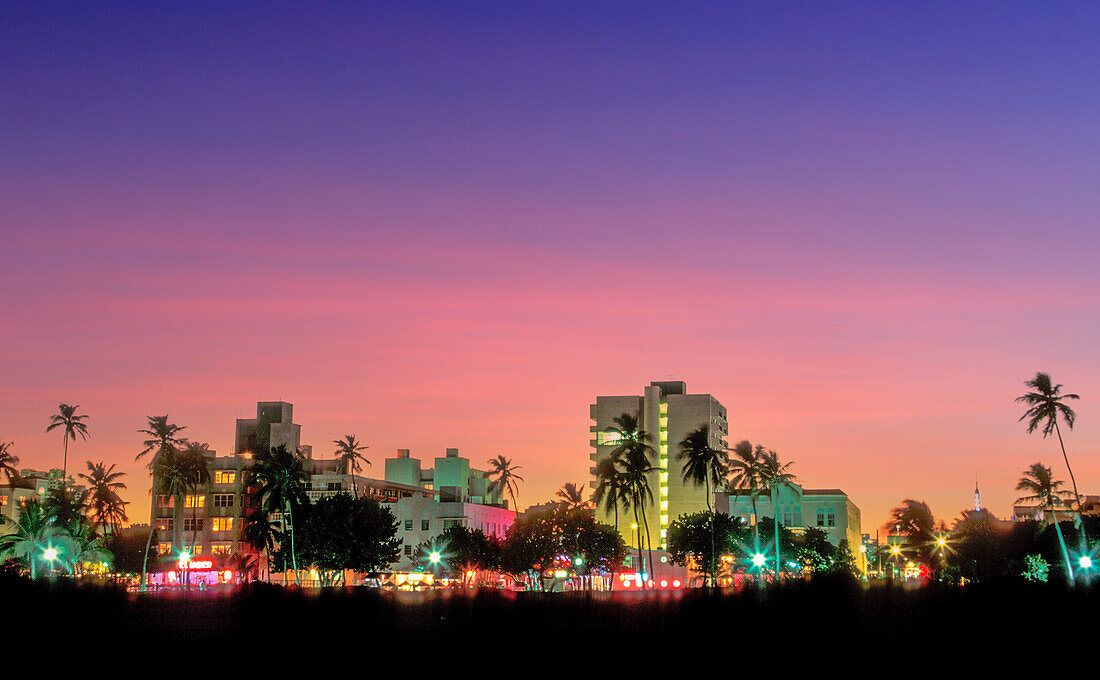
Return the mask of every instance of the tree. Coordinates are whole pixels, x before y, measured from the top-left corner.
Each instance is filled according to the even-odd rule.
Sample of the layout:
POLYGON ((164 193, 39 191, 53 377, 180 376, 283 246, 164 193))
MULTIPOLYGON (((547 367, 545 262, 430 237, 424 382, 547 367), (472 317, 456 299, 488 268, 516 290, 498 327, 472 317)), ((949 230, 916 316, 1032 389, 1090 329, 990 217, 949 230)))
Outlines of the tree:
POLYGON ((337 447, 335 454, 337 458, 340 472, 349 476, 351 483, 353 495, 357 496, 354 474, 358 474, 362 469, 361 462, 370 465, 370 461, 361 453, 370 447, 360 444, 354 434, 344 435, 343 440, 333 440, 337 447))
POLYGON ((229 563, 233 565, 239 575, 243 575, 246 583, 251 582, 258 570, 258 561, 256 555, 248 552, 235 552, 229 559, 229 563))
MULTIPOLYGON (((1058 423, 1059 416, 1063 419, 1067 427, 1072 430, 1076 419, 1076 413, 1062 400, 1079 400, 1078 394, 1061 394, 1062 384, 1053 385, 1049 375, 1038 371, 1033 379, 1025 382, 1025 386, 1033 390, 1017 398, 1016 401, 1025 403, 1030 407, 1019 420, 1029 419, 1027 432, 1030 434, 1041 427, 1043 438, 1047 437, 1052 431, 1056 433, 1073 488, 1073 496, 1076 506, 1076 526, 1082 529, 1081 509, 1080 504, 1081 500, 1073 471, 1070 465, 1058 423)), ((1082 530, 1081 535, 1081 552, 1087 551, 1087 538, 1082 530)))
POLYGON ((479 529, 473 529, 460 525, 452 525, 444 530, 441 534, 417 547, 415 558, 423 563, 428 562, 431 551, 438 550, 444 555, 439 568, 453 578, 461 578, 464 586, 471 585, 468 576, 471 572, 491 571, 499 568, 503 549, 501 541, 494 536, 488 536, 479 529))
POLYGON ((1050 509, 1055 529, 1063 556, 1068 581, 1072 584, 1074 578, 1072 565, 1056 513, 1055 505, 1064 504, 1064 498, 1069 492, 1058 489, 1064 482, 1054 479, 1051 468, 1036 462, 1026 469, 1017 484, 1016 489, 1027 493, 1015 501, 1016 503, 1031 502, 1037 502, 1041 507, 1050 509))
POLYGON ((299 553, 303 562, 317 568, 325 585, 333 585, 337 575, 345 570, 373 573, 385 570, 400 557, 401 540, 396 537, 399 524, 391 512, 370 498, 356 498, 342 493, 316 501, 303 511, 304 517, 298 530, 299 553))
POLYGON ((94 464, 90 461, 86 461, 89 474, 80 474, 80 478, 88 482, 90 493, 89 505, 91 515, 104 532, 117 533, 121 523, 128 520, 124 507, 129 503, 122 500, 118 492, 126 488, 125 483, 119 481, 126 473, 114 471, 115 465, 108 467, 102 462, 94 464))
POLYGON ((624 476, 619 464, 614 458, 609 456, 602 459, 597 463, 595 475, 597 484, 592 500, 597 509, 602 506, 604 514, 613 513, 615 518, 615 529, 619 527, 618 511, 626 493, 624 476))
POLYGON ((797 546, 795 553, 800 563, 808 567, 815 572, 821 572, 829 569, 833 564, 837 556, 837 549, 828 541, 827 534, 821 528, 809 527, 797 539, 797 546))
POLYGON ((559 500, 559 504, 563 505, 568 509, 587 509, 588 503, 584 498, 581 483, 571 483, 567 482, 556 492, 556 496, 559 500))
POLYGON ((548 570, 568 570, 582 574, 609 572, 619 564, 625 554, 625 546, 619 533, 609 525, 598 522, 589 512, 558 507, 551 510, 529 515, 517 520, 509 529, 501 557, 501 569, 518 580, 523 574, 534 574, 541 587, 544 582, 543 573, 548 570), (583 563, 578 567, 574 561, 579 557, 583 563))
POLYGON ((728 458, 728 464, 730 472, 729 486, 735 493, 742 492, 747 494, 752 505, 753 523, 754 549, 759 553, 759 516, 757 510, 757 499, 761 493, 762 485, 761 477, 762 471, 760 455, 765 449, 759 445, 754 449, 750 442, 746 440, 742 440, 731 450, 733 455, 728 458))
POLYGON ((645 572, 645 563, 642 557, 642 548, 646 546, 652 566, 652 549, 646 508, 653 503, 653 495, 649 483, 650 474, 659 470, 652 465, 651 457, 656 455, 651 443, 652 435, 639 427, 640 416, 624 413, 613 419, 615 426, 610 430, 618 435, 619 446, 610 454, 615 467, 621 469, 621 493, 620 500, 625 510, 633 509, 635 517, 635 525, 639 527, 638 560, 641 567, 639 573, 645 572))
POLYGON ((198 525, 197 520, 197 512, 199 505, 198 491, 200 487, 204 487, 210 482, 209 457, 213 455, 209 448, 208 444, 191 441, 185 441, 183 450, 179 454, 185 466, 190 496, 194 499, 192 503, 192 548, 197 542, 198 525))
POLYGON ((53 524, 53 520, 47 508, 36 498, 32 497, 24 501, 19 510, 19 517, 14 523, 14 532, 0 536, 0 561, 11 559, 19 559, 29 570, 31 579, 37 578, 37 563, 47 549, 59 543, 64 534, 62 530, 53 524))
POLYGON ((932 511, 926 503, 912 499, 904 499, 901 504, 890 511, 890 520, 884 525, 884 529, 896 535, 902 535, 906 537, 906 543, 915 550, 920 558, 929 562, 936 547, 935 541, 936 525, 932 511))
MULTIPOLYGON (((769 494, 773 513, 774 533, 778 536, 778 508, 779 492, 781 488, 794 489, 795 476, 787 471, 791 463, 781 464, 775 451, 769 449, 760 453, 760 485, 769 494)), ((782 564, 779 541, 775 541, 776 577, 778 578, 782 569, 782 564)))
POLYGON ((294 512, 296 508, 300 511, 308 502, 303 489, 309 477, 303 468, 304 458, 298 450, 291 454, 284 444, 264 452, 257 452, 249 469, 255 480, 261 485, 260 492, 261 502, 267 511, 285 513, 286 517, 284 532, 290 536, 291 562, 294 570, 296 584, 300 584, 295 546, 295 535, 294 512))
MULTIPOLYGON (((176 446, 182 445, 183 441, 178 435, 187 426, 178 426, 167 421, 168 415, 162 416, 147 416, 147 428, 137 430, 148 437, 143 442, 144 449, 135 457, 135 461, 140 459, 152 452, 156 452, 146 466, 152 472, 159 456, 176 452, 176 446)), ((141 590, 146 590, 147 563, 149 550, 155 531, 155 527, 151 527, 147 537, 143 560, 141 590)), ((159 493, 165 493, 154 487, 151 491, 155 503, 155 496, 159 493)), ((174 530, 173 545, 177 544, 175 533, 176 522, 173 518, 174 530)))
POLYGON ((10 452, 14 442, 8 442, 0 441, 0 469, 7 477, 10 484, 19 478, 19 471, 17 467, 20 459, 10 452))
POLYGON ((88 436, 87 424, 83 422, 88 416, 84 415, 77 415, 76 411, 80 406, 60 403, 58 413, 50 416, 50 424, 46 429, 47 433, 60 428, 63 432, 63 464, 62 489, 66 487, 67 475, 67 446, 70 439, 75 440, 78 435, 85 441, 88 436))
MULTIPOLYGON (((705 490, 708 516, 713 520, 715 515, 711 512, 711 484, 717 488, 728 474, 728 457, 725 452, 711 447, 709 443, 709 429, 705 424, 690 433, 679 443, 680 449, 676 458, 683 461, 682 476, 684 483, 691 482, 696 486, 705 485, 705 490)), ((714 545, 715 528, 711 526, 711 537, 710 561, 708 571, 713 586, 716 573, 717 552, 714 545)))
POLYGON ((681 515, 669 524, 667 538, 667 548, 671 562, 680 566, 691 564, 702 573, 705 581, 713 584, 717 576, 717 562, 721 557, 737 555, 740 551, 738 544, 747 532, 740 518, 733 518, 723 513, 715 513, 708 511, 681 515))
POLYGON ((498 455, 497 458, 488 461, 491 468, 488 474, 490 479, 489 490, 491 492, 498 488, 509 494, 512 500, 514 510, 518 511, 516 496, 518 489, 516 482, 526 481, 514 472, 522 466, 513 466, 511 461, 502 455, 498 455))
POLYGON ((181 531, 182 527, 181 514, 186 496, 190 488, 193 475, 190 462, 182 453, 174 448, 169 448, 158 453, 153 462, 153 474, 155 482, 153 493, 155 504, 157 495, 164 495, 170 498, 173 511, 172 526, 172 543, 174 554, 182 551, 181 531))
POLYGON ((281 542, 284 536, 271 520, 269 515, 263 508, 256 508, 246 518, 242 533, 242 539, 258 553, 266 554, 269 564, 268 570, 270 571, 270 563, 273 558, 276 544, 281 542))
POLYGON ((859 576, 860 572, 855 560, 847 539, 841 539, 836 548, 834 558, 828 570, 829 573, 846 575, 847 576, 859 576))

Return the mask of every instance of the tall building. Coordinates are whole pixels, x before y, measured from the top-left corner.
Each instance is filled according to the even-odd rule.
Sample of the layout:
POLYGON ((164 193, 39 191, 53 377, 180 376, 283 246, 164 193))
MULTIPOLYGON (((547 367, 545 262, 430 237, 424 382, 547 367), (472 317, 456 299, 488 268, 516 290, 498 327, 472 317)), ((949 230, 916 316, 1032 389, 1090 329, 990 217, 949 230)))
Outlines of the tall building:
MULTIPOLYGON (((592 488, 596 486, 596 465, 610 454, 620 443, 613 419, 624 414, 638 415, 639 427, 651 435, 656 457, 652 464, 660 470, 650 474, 649 484, 654 494, 655 504, 646 510, 653 545, 665 548, 669 522, 682 514, 704 511, 708 506, 705 488, 682 482, 682 463, 677 458, 680 443, 688 434, 702 426, 708 427, 710 446, 724 451, 728 434, 727 410, 719 401, 709 394, 688 394, 685 381, 657 381, 645 387, 641 396, 598 396, 590 408, 590 417, 594 422, 590 429, 594 436, 590 443, 594 450, 590 455, 593 464, 589 473, 593 475, 592 488)), ((632 530, 633 512, 625 514, 620 508, 619 529, 628 546, 637 546, 639 533, 632 530)), ((601 521, 614 524, 614 516, 601 510, 596 514, 601 521)))

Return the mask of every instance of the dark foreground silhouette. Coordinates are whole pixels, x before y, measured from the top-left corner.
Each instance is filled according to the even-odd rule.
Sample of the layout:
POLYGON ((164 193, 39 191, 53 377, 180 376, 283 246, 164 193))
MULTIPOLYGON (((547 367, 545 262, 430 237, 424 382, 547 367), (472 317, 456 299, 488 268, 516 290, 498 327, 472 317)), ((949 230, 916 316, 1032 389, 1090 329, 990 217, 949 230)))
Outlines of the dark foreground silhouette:
POLYGON ((699 590, 676 593, 514 593, 488 590, 423 593, 391 593, 368 589, 335 589, 317 593, 256 584, 228 594, 132 594, 119 589, 59 583, 33 583, 5 576, 0 582, 4 608, 13 622, 4 640, 6 650, 115 651, 122 659, 148 653, 168 664, 182 663, 189 667, 228 660, 233 668, 275 668, 304 659, 356 668, 355 675, 375 664, 404 666, 419 676, 480 677, 488 667, 490 677, 527 677, 551 672, 583 677, 591 671, 622 670, 664 672, 679 669, 692 676, 725 676, 774 670, 779 676, 857 677, 882 673, 881 662, 907 676, 955 677, 996 672, 1050 669, 1055 674, 1095 668, 1100 632, 1100 602, 1095 589, 1013 582, 972 584, 965 587, 864 585, 847 579, 823 579, 737 593, 699 590))

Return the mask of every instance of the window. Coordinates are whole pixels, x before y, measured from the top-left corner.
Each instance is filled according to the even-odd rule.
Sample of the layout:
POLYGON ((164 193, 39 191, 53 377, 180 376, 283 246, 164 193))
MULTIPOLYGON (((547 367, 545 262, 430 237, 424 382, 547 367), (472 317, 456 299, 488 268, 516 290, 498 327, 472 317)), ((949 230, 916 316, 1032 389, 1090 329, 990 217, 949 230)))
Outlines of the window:
POLYGON ((187 508, 200 508, 205 507, 205 495, 186 495, 185 506, 187 508))
POLYGON ((430 527, 430 520, 428 519, 423 519, 421 522, 421 530, 424 531, 428 531, 430 527))
POLYGON ((621 441, 621 433, 610 431, 612 432, 597 432, 597 446, 616 445, 621 441))
POLYGON ((155 526, 156 530, 162 532, 171 532, 174 528, 174 520, 171 518, 157 518, 155 526))
POLYGON ((233 529, 233 517, 217 517, 212 519, 212 527, 213 531, 228 531, 233 529))
POLYGON ((189 547, 188 550, 192 557, 202 554, 202 550, 203 546, 198 544, 189 547))
POLYGON ((834 510, 829 509, 827 513, 827 526, 833 527, 836 526, 836 516, 834 510))
POLYGON ((404 528, 407 532, 412 530, 413 522, 412 520, 406 520, 404 523, 404 528))
POLYGON ((412 553, 412 547, 409 543, 404 546, 404 553, 406 557, 411 557, 412 553))
POLYGON ((157 504, 159 508, 174 508, 174 498, 169 495, 157 495, 157 504))
POLYGON ((816 524, 819 528, 825 526, 825 517, 826 517, 824 508, 818 508, 816 515, 816 524))
POLYGON ((236 471, 232 470, 226 470, 222 471, 215 471, 214 478, 215 484, 233 484, 236 480, 236 471))
POLYGON ((199 517, 197 518, 184 518, 184 532, 197 531, 203 531, 204 518, 199 517))
POLYGON ((172 548, 172 544, 169 542, 158 542, 157 547, 157 553, 161 555, 165 555, 171 552, 172 548))
POLYGON ((232 551, 232 542, 213 542, 211 545, 211 554, 220 555, 229 555, 232 551))
POLYGON ((7 495, 3 495, 1 496, 0 497, 0 506, 7 506, 9 502, 9 498, 7 495))
POLYGON ((787 508, 783 509, 783 518, 782 522, 784 526, 788 527, 792 526, 793 517, 791 508, 787 508))
POLYGON ((213 507, 232 507, 234 503, 234 494, 212 494, 213 498, 212 499, 213 507))
POLYGON ((342 484, 338 482, 328 482, 327 485, 327 491, 342 491, 342 484))

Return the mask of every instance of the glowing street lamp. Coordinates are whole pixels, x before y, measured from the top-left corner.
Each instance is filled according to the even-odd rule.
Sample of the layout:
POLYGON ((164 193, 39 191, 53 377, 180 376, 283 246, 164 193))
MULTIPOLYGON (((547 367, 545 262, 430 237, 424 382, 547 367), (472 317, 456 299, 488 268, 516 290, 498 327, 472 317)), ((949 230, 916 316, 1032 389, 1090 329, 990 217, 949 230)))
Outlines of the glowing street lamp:
POLYGON ((752 556, 752 562, 755 568, 761 568, 765 565, 766 561, 766 556, 760 553, 757 553, 752 556))
POLYGON ((434 566, 439 564, 441 560, 441 554, 438 550, 430 552, 429 559, 430 563, 434 566))

